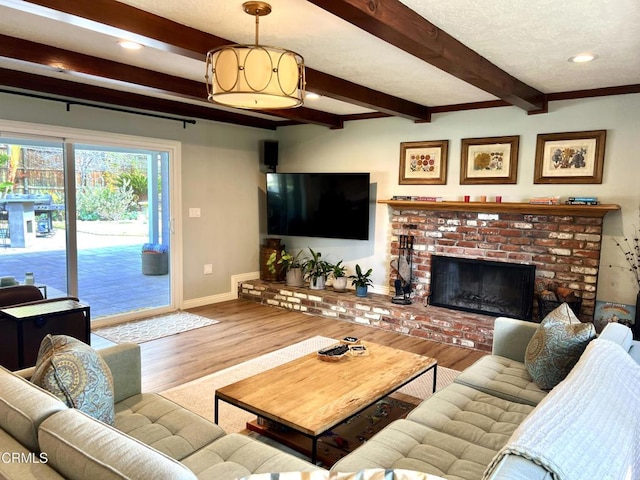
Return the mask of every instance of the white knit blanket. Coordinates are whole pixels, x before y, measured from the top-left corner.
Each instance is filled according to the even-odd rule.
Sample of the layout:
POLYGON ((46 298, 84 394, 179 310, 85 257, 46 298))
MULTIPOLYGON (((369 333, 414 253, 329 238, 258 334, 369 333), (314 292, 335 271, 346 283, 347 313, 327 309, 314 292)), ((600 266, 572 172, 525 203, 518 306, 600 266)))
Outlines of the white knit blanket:
POLYGON ((523 456, 542 466, 551 473, 555 480, 635 480, 640 479, 640 367, 619 344, 603 339, 599 339, 591 342, 578 362, 564 381, 555 387, 516 430, 506 446, 500 451, 486 471, 484 478, 488 478, 495 469, 503 456, 509 454, 523 456))

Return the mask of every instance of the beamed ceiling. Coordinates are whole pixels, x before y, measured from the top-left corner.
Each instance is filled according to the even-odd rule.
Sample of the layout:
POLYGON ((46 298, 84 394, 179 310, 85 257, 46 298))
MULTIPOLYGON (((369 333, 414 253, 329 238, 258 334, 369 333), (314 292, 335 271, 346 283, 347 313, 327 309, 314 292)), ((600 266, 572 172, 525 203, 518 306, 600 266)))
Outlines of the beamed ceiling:
POLYGON ((221 107, 207 102, 204 80, 206 51, 223 45, 254 42, 254 19, 242 11, 242 0, 183 0, 179 2, 150 0, 34 1, 0 0, 0 89, 5 92, 41 96, 67 102, 141 111, 188 120, 204 119, 268 129, 297 124, 314 124, 341 129, 346 121, 394 115, 415 122, 430 122, 433 113, 466 109, 515 106, 525 114, 544 114, 551 100, 640 92, 640 2, 636 0, 475 0, 270 0, 274 12, 260 20, 260 43, 292 49, 305 57, 307 90, 321 96, 299 108, 258 112, 221 107), (569 57, 585 52, 597 54, 596 61, 580 64, 568 62, 569 57), (141 50, 126 51, 117 44, 125 38, 144 45, 141 50))

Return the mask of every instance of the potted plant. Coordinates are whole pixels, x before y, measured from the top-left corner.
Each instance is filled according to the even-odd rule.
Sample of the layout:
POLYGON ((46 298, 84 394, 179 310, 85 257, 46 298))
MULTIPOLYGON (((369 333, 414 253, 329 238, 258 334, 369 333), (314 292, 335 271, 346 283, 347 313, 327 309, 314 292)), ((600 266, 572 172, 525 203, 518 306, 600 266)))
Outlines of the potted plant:
POLYGON ((346 291, 347 284, 348 278, 346 275, 346 267, 342 265, 342 259, 338 263, 334 264, 332 268, 331 273, 334 279, 333 283, 333 287, 335 291, 342 292, 346 291))
POLYGON ((373 269, 369 268, 367 272, 363 273, 361 268, 359 264, 356 264, 355 271, 356 271, 355 275, 351 275, 348 277, 352 279, 352 286, 356 286, 356 296, 361 297, 366 297, 368 290, 368 286, 372 286, 373 284, 370 278, 373 269))
POLYGON ((309 247, 309 251, 311 256, 304 262, 303 267, 305 275, 305 278, 309 280, 309 285, 311 289, 325 289, 327 275, 331 272, 333 266, 328 262, 322 259, 322 255, 320 252, 316 252, 309 247))
POLYGON ((302 286, 304 283, 304 279, 302 265, 300 258, 302 251, 298 251, 295 255, 290 253, 283 249, 280 253, 280 257, 279 259, 276 251, 272 253, 266 263, 268 268, 271 273, 276 273, 277 269, 276 265, 281 265, 281 267, 285 272, 285 284, 289 286, 302 286))

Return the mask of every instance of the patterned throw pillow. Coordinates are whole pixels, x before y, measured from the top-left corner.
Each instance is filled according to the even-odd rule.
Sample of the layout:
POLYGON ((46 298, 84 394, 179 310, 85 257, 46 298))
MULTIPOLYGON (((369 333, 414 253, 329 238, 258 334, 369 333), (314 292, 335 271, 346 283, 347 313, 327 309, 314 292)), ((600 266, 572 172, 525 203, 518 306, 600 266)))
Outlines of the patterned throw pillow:
POLYGON ((596 335, 593 323, 581 323, 572 311, 567 303, 563 303, 547 315, 541 323, 528 344, 525 354, 525 366, 536 385, 543 390, 550 390, 564 379, 575 365, 588 344, 596 335))
POLYGON ((75 338, 64 335, 47 335, 41 343, 34 372, 31 381, 42 388, 49 391, 65 403, 68 407, 78 409, 95 418, 110 425, 114 425, 114 391, 112 375, 107 365, 98 353, 88 345, 75 338))

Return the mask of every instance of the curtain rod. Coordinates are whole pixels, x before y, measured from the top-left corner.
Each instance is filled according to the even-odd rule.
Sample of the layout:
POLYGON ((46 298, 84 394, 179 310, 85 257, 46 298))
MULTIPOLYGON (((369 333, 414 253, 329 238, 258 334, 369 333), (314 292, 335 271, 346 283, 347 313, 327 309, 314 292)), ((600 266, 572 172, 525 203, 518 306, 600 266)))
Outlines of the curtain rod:
POLYGON ((18 92, 4 89, 0 89, 0 93, 4 93, 29 97, 39 99, 54 101, 66 104, 67 111, 70 111, 71 106, 74 105, 96 108, 125 113, 175 121, 183 123, 183 128, 186 129, 187 124, 195 125, 197 121, 190 119, 183 119, 164 115, 145 112, 140 112, 117 107, 113 107, 109 106, 92 104, 91 103, 69 100, 42 95, 24 92, 18 92))

